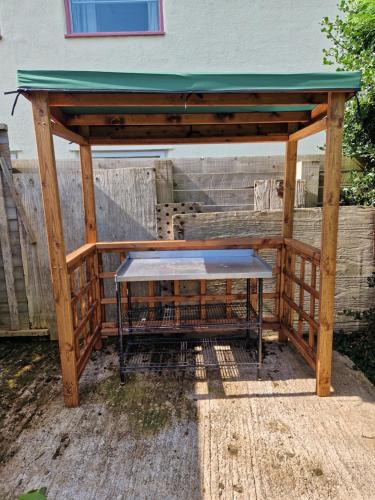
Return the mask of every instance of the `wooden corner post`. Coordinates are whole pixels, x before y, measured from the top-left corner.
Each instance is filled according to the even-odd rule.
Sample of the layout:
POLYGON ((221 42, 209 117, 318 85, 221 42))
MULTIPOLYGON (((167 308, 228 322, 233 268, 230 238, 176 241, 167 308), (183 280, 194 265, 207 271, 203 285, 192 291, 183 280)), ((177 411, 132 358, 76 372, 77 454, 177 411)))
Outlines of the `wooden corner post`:
POLYGON ((330 93, 328 99, 328 108, 326 138, 326 147, 324 169, 323 212, 322 219, 321 242, 320 292, 319 329, 317 352, 317 359, 316 372, 317 384, 316 391, 319 396, 326 396, 330 395, 331 379, 334 309, 334 301, 338 226, 341 177, 343 126, 345 99, 345 93, 330 93))
MULTIPOLYGON (((95 192, 93 170, 91 145, 80 145, 80 158, 82 182, 82 194, 84 213, 86 243, 97 243, 97 238, 96 214, 95 201, 95 192)), ((93 270, 89 265, 87 269, 88 274, 95 273, 96 279, 95 294, 99 304, 101 297, 99 279, 99 265, 98 254, 95 252, 93 266, 93 270)), ((95 349, 101 349, 102 345, 101 336, 94 345, 95 349)), ((97 320, 101 325, 101 307, 99 305, 97 311, 97 320)))
POLYGON ((32 94, 32 102, 34 123, 38 153, 42 195, 48 246, 49 252, 52 283, 55 305, 64 394, 64 400, 67 407, 76 407, 79 403, 78 388, 78 380, 74 347, 74 338, 71 305, 71 300, 66 262, 65 248, 58 187, 50 113, 48 101, 48 94, 44 92, 37 92, 32 94))
MULTIPOLYGON (((285 238, 293 238, 294 211, 297 161, 297 141, 288 141, 286 145, 285 163, 284 172, 283 203, 282 236, 285 238)), ((281 275, 280 298, 280 305, 279 309, 281 322, 289 327, 291 319, 291 311, 289 306, 282 298, 283 293, 288 291, 288 287, 292 286, 291 280, 285 281, 283 273, 283 269, 291 271, 293 266, 292 256, 287 253, 284 246, 282 251, 281 262, 281 275)), ((287 338, 285 334, 279 331, 279 342, 286 342, 287 338)))
POLYGON ((93 173, 91 149, 91 145, 80 145, 80 157, 82 181, 82 191, 84 212, 86 243, 96 243, 97 239, 95 204, 94 182, 93 173))

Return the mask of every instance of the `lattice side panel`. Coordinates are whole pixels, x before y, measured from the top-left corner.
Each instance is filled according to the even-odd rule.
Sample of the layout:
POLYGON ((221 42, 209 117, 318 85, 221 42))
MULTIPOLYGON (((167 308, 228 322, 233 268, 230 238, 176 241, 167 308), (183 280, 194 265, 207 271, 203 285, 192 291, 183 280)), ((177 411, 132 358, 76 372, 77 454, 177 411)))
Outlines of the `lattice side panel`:
POLYGON ((95 251, 83 259, 72 268, 68 269, 71 294, 71 301, 74 335, 74 346, 77 364, 78 377, 81 375, 95 343, 100 341, 101 320, 100 293, 98 274, 98 257, 95 251))
POLYGON ((319 310, 319 260, 318 251, 316 254, 306 253, 286 245, 286 250, 288 259, 286 264, 283 268, 283 277, 284 283, 282 295, 282 324, 287 328, 289 338, 295 345, 311 366, 315 366, 316 358, 317 341, 319 329, 319 322, 318 318, 319 310))

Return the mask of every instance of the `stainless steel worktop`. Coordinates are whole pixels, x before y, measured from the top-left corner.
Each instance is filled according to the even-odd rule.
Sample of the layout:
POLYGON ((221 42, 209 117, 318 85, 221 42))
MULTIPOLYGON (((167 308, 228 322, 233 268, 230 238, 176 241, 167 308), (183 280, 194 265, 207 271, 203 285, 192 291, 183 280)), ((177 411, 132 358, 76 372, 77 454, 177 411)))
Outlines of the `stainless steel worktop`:
POLYGON ((270 266, 250 249, 227 249, 222 250, 189 250, 130 252, 125 260, 116 272, 115 281, 120 282, 124 281, 131 282, 173 280, 198 280, 256 278, 272 278, 272 270, 270 266))

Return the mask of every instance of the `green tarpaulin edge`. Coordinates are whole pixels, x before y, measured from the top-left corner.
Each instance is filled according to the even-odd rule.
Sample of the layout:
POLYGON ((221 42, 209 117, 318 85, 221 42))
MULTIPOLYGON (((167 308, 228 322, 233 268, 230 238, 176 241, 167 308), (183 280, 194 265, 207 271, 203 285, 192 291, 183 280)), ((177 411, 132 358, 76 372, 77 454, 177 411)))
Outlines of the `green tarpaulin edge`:
POLYGON ((361 76, 360 72, 305 73, 297 74, 170 74, 128 73, 85 71, 40 70, 17 70, 18 89, 24 90, 75 91, 112 91, 135 92, 181 92, 185 93, 194 92, 269 92, 341 90, 360 90, 361 76))

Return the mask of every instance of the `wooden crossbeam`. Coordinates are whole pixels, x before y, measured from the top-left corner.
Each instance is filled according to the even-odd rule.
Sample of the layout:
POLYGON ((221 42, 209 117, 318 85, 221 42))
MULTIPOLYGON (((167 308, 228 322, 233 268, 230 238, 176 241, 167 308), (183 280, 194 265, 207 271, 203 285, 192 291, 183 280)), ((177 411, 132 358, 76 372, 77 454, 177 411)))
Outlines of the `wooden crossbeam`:
POLYGON ((327 123, 327 118, 323 118, 323 119, 317 121, 293 133, 289 136, 289 140, 292 141, 297 141, 304 138, 308 137, 312 135, 320 132, 326 129, 327 123))
POLYGON ((174 137, 158 138, 116 138, 96 137, 92 137, 88 140, 91 145, 153 145, 176 144, 210 144, 233 143, 249 143, 272 142, 284 142, 288 141, 288 134, 269 134, 267 135, 233 136, 221 136, 173 138, 174 137))
POLYGON ((288 105, 303 105, 314 104, 316 105, 327 102, 328 98, 327 92, 317 91, 318 92, 308 91, 306 92, 300 91, 294 92, 272 93, 249 93, 245 92, 237 93, 208 93, 204 94, 200 93, 150 93, 110 92, 73 92, 69 93, 59 92, 49 92, 49 105, 53 107, 110 106, 167 106, 171 107, 180 106, 215 106, 288 105))
MULTIPOLYGON (((143 241, 133 241, 97 242, 96 247, 99 252, 118 252, 125 249, 129 251, 134 250, 142 251, 151 250, 171 250, 182 249, 186 250, 201 249, 235 249, 247 248, 260 249, 281 248, 284 240, 281 236, 272 236, 268 237, 250 237, 224 238, 208 240, 165 240, 143 241)), ((80 248, 86 249, 87 244, 80 248)), ((69 255, 73 256, 74 252, 69 255)))
POLYGON ((64 126, 66 121, 67 116, 65 114, 61 109, 57 107, 54 107, 50 109, 51 114, 51 118, 52 118, 54 122, 59 123, 64 126))
POLYGON ((320 104, 314 107, 311 112, 311 119, 314 120, 319 119, 327 115, 327 105, 325 102, 324 104, 320 104))
POLYGON ((282 124, 268 123, 270 124, 224 125, 175 126, 140 126, 118 127, 90 127, 90 144, 177 144, 202 143, 254 142, 285 141, 287 137, 287 124, 282 124))
POLYGON ((32 329, 10 330, 0 330, 0 338, 26 337, 33 337, 46 336, 50 335, 48 329, 44 328, 45 329, 32 329))
POLYGON ((253 123, 249 124, 233 124, 197 125, 189 125, 177 126, 173 125, 165 126, 150 125, 140 126, 120 126, 116 127, 110 126, 91 126, 89 129, 90 133, 90 137, 119 138, 137 138, 141 139, 146 138, 188 138, 218 136, 241 136, 275 134, 286 134, 288 131, 288 124, 284 123, 266 123, 258 124, 253 123))
POLYGON ((71 116, 66 118, 65 123, 68 126, 81 126, 90 125, 113 126, 136 126, 159 125, 206 125, 264 123, 279 123, 308 122, 311 117, 309 111, 294 111, 292 112, 278 112, 212 113, 170 114, 163 114, 159 113, 155 114, 150 113, 142 114, 83 114, 71 116))
POLYGON ((68 141, 79 144, 80 145, 88 145, 87 139, 63 126, 62 124, 57 122, 51 121, 51 127, 53 135, 59 136, 60 137, 68 141))

